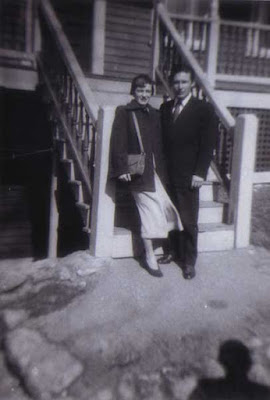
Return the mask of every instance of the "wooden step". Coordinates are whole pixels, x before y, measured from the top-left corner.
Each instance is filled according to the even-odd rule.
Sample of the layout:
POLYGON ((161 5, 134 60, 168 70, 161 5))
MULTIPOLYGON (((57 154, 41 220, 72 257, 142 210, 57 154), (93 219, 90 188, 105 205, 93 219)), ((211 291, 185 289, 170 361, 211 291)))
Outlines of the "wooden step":
POLYGON ((223 205, 220 203, 212 201, 200 201, 199 216, 199 223, 221 223, 223 220, 223 205))
POLYGON ((200 189, 200 201, 213 201, 214 199, 214 190, 213 185, 203 185, 200 189))
MULTIPOLYGON (((220 223, 212 223, 208 224, 199 224, 198 248, 199 252, 210 251, 220 251, 232 249, 234 246, 234 229, 233 225, 228 225, 220 223)), ((133 235, 129 229, 115 227, 114 231, 113 244, 113 251, 112 258, 121 258, 138 256, 142 250, 141 240, 138 235, 133 235)), ((162 249, 158 248, 155 254, 162 254, 162 249)))
POLYGON ((74 195, 75 201, 79 203, 83 203, 83 197, 82 182, 78 180, 71 180, 70 179, 69 184, 71 187, 72 191, 74 195))
POLYGON ((67 153, 66 148, 67 144, 66 143, 66 139, 62 138, 58 138, 57 141, 57 147, 60 160, 65 159, 67 159, 67 153))
POLYGON ((88 204, 81 202, 77 202, 76 205, 80 213, 83 223, 84 227, 89 228, 89 224, 90 210, 90 206, 88 204))
MULTIPOLYGON (((222 203, 211 201, 200 201, 199 216, 199 223, 219 223, 223 222, 224 218, 224 207, 222 203)), ((136 213, 136 209, 134 203, 128 198, 124 198, 118 197, 116 204, 116 212, 118 216, 120 221, 124 222, 126 226, 129 220, 134 220, 134 214, 136 213)))
POLYGON ((206 224, 199 224, 198 248, 200 252, 213 251, 218 251, 229 250, 234 248, 234 226, 221 223, 217 224, 218 223, 210 223, 206 224))
POLYGON ((69 181, 73 181, 76 180, 75 177, 75 173, 74 164, 72 159, 62 159, 61 162, 64 166, 67 176, 69 181))

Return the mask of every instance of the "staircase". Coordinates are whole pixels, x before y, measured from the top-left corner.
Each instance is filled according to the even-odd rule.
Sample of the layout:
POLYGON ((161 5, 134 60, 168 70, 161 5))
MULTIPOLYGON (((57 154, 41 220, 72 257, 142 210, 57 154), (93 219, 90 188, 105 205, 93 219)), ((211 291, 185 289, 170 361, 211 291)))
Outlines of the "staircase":
MULTIPOLYGON (((216 251, 232 249, 234 246, 234 226, 226 223, 226 219, 228 211, 228 196, 211 168, 210 168, 207 180, 207 184, 203 185, 200 191, 199 229, 198 248, 200 252, 207 251, 216 251)), ((116 212, 113 245, 113 257, 127 257, 140 254, 142 246, 139 236, 139 221, 137 213, 132 200, 128 194, 123 189, 116 193, 116 212)), ((120 104, 125 104, 132 99, 129 93, 130 83, 105 79, 100 79, 88 78, 88 82, 99 103, 103 105, 111 105, 116 106, 120 104)), ((151 100, 151 104, 158 109, 163 100, 161 95, 156 95, 151 100)), ((163 252, 161 247, 157 247, 157 253, 163 252)))
MULTIPOLYGON (((233 225, 225 224, 228 207, 228 199, 220 184, 210 169, 206 184, 201 187, 200 192, 199 226, 198 247, 199 252, 228 250, 234 248, 234 229, 233 225)), ((139 236, 139 218, 135 206, 129 196, 124 191, 120 191, 116 197, 116 222, 114 231, 113 246, 113 257, 128 257, 131 255, 139 255, 142 249, 142 245, 139 236)), ((157 240, 157 245, 156 254, 162 253, 162 248, 157 240)))
POLYGON ((65 172, 65 179, 66 179, 74 200, 78 213, 80 217, 82 230, 87 234, 90 234, 90 210, 91 198, 89 192, 85 188, 81 179, 77 166, 68 150, 66 140, 61 139, 56 140, 57 143, 59 159, 65 172))
MULTIPOLYGON (((131 85, 125 78, 122 82, 119 77, 124 75, 130 80, 136 73, 125 66, 125 71, 116 71, 115 65, 121 65, 120 59, 110 57, 112 46, 117 46, 118 41, 114 39, 106 42, 111 45, 105 49, 105 58, 106 76, 85 78, 75 57, 71 47, 61 28, 55 14, 48 3, 43 2, 41 6, 45 21, 42 28, 48 30, 43 34, 46 39, 43 44, 43 50, 39 63, 45 85, 52 100, 52 119, 55 123, 55 139, 61 164, 65 172, 82 224, 82 231, 92 239, 95 234, 92 230, 92 213, 99 213, 98 207, 102 207, 103 196, 107 196, 105 183, 103 183, 99 200, 93 208, 93 197, 95 197, 95 186, 100 177, 97 171, 108 162, 108 146, 100 159, 95 157, 103 145, 101 144, 104 126, 108 132, 112 121, 112 110, 106 123, 106 112, 98 115, 98 105, 105 106, 114 106, 127 103, 130 99, 129 90, 131 85), (48 59, 59 60, 54 64, 47 64, 48 59)), ((233 226, 226 223, 228 200, 222 189, 220 178, 211 168, 206 184, 201 188, 201 193, 199 217, 199 251, 214 251, 231 249, 234 245, 234 233, 233 226)), ((131 204, 116 193, 116 213, 113 237, 104 235, 100 227, 99 240, 111 240, 111 257, 130 257, 140 253, 140 241, 138 233, 138 224, 132 222, 134 215, 134 209, 131 204)), ((111 30, 121 18, 121 24, 125 25, 123 9, 109 2, 108 9, 112 12, 107 23, 111 30)), ((162 101, 162 96, 154 96, 151 102, 158 109, 162 101)), ((123 37, 121 49, 126 48, 126 42, 131 39, 130 33, 123 37)), ((105 217, 105 213, 94 220, 96 224, 105 225, 99 220, 105 217)), ((226 113, 222 108, 219 116, 226 121, 226 113)), ((145 24, 150 15, 149 9, 142 20, 145 24)), ((101 179, 106 180, 106 170, 101 179)), ((128 14, 127 18, 132 18, 132 14, 128 14)), ((113 205, 111 216, 115 210, 113 205)), ((137 72, 142 72, 140 67, 137 72)), ((162 82, 167 84, 162 77, 162 82)))

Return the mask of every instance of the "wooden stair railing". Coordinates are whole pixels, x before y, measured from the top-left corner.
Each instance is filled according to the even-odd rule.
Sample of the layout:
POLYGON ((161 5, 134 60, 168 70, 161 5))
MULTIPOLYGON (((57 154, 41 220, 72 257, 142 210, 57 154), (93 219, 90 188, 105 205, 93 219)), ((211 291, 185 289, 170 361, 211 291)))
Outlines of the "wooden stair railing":
POLYGON ((80 66, 57 18, 52 6, 48 0, 41 0, 39 8, 40 14, 42 41, 42 51, 38 57, 38 63, 45 86, 51 103, 51 118, 54 124, 54 138, 58 146, 63 164, 68 176, 77 206, 81 214, 85 231, 90 232, 91 220, 91 209, 93 189, 96 130, 98 114, 98 105, 80 66))
MULTIPOLYGON (((211 164, 212 169, 220 182, 228 189, 231 164, 232 153, 233 133, 235 125, 235 120, 229 110, 220 103, 205 74, 192 52, 188 49, 173 23, 163 4, 159 1, 156 6, 155 26, 156 32, 154 35, 156 42, 155 47, 160 54, 157 61, 157 66, 155 70, 157 77, 164 86, 168 96, 172 97, 172 93, 169 84, 169 78, 175 68, 182 64, 188 65, 193 70, 195 78, 195 86, 193 95, 210 102, 213 106, 219 119, 219 133, 214 158, 211 164)), ((158 58, 154 55, 153 60, 158 58)))

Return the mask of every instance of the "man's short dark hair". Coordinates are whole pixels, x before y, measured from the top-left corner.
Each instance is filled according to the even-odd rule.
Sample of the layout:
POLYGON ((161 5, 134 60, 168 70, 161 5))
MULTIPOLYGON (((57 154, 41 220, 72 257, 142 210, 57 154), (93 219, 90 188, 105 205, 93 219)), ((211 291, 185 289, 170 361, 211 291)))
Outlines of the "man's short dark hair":
POLYGON ((133 96, 137 87, 143 87, 147 84, 150 84, 152 88, 152 96, 154 93, 154 83, 150 77, 146 74, 141 74, 136 76, 132 79, 130 93, 133 96))
POLYGON ((179 65, 174 68, 171 73, 170 78, 170 83, 173 84, 173 82, 175 75, 182 72, 189 73, 191 78, 191 81, 194 81, 194 72, 190 66, 184 64, 183 65, 179 65))

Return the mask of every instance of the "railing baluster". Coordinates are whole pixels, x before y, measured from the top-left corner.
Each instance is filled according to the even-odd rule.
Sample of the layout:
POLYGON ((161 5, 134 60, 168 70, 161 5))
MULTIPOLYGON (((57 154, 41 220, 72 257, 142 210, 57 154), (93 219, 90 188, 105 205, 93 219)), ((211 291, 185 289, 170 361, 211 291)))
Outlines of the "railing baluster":
POLYGON ((88 171, 89 166, 89 162, 88 155, 90 139, 90 123, 88 114, 86 114, 86 118, 85 125, 86 126, 84 138, 82 148, 82 157, 84 166, 88 171))

